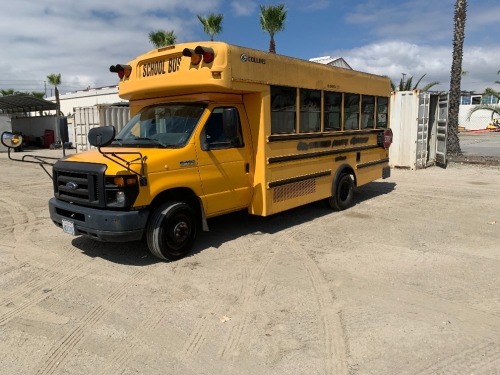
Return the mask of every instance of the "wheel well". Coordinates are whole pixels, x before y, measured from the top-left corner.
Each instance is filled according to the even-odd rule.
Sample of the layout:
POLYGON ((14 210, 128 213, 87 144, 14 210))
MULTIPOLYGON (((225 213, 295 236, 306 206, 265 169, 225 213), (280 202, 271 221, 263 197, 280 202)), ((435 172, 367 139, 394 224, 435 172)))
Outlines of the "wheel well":
POLYGON ((337 171, 335 175, 334 186, 336 186, 339 176, 346 173, 352 175, 354 180, 354 185, 357 186, 357 182, 356 175, 352 167, 351 166, 346 164, 347 165, 343 165, 337 169, 337 171))
POLYGON ((153 209, 161 204, 161 203, 169 201, 178 201, 183 202, 188 204, 195 210, 197 214, 201 217, 201 201, 197 196, 191 189, 187 188, 177 188, 168 190, 162 192, 155 197, 149 206, 153 209))

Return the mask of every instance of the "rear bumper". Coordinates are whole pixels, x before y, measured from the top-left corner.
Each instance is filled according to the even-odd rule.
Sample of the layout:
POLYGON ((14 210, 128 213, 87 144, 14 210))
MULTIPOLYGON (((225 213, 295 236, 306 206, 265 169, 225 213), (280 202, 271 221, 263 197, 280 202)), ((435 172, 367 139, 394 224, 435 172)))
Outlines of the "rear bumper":
POLYGON ((382 169, 382 178, 385 179, 390 177, 391 175, 391 168, 387 166, 382 169))
POLYGON ((149 215, 149 210, 145 209, 134 211, 112 211, 78 206, 52 198, 49 201, 49 208, 50 216, 54 224, 62 228, 62 220, 65 219, 74 223, 75 235, 84 235, 93 239, 106 242, 123 242, 139 240, 142 238, 147 222, 149 215))

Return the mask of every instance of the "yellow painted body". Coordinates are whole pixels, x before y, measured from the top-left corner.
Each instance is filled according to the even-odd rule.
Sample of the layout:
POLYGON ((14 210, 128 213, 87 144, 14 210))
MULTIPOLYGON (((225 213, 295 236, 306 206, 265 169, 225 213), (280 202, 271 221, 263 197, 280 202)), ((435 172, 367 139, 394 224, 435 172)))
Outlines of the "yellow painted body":
MULTIPOLYGON (((382 168, 387 167, 388 150, 377 146, 377 129, 342 132, 299 133, 282 137, 271 135, 270 85, 390 97, 390 81, 386 78, 230 45, 218 42, 200 42, 173 46, 149 52, 128 63, 133 68, 130 75, 119 82, 119 95, 130 102, 131 116, 150 104, 173 102, 207 102, 207 107, 187 144, 181 149, 141 148, 118 149, 114 147, 102 150, 138 152, 147 157, 145 164, 147 186, 141 186, 134 208, 147 206, 162 192, 176 188, 189 188, 201 201, 206 216, 210 217, 245 208, 252 214, 265 216, 332 196, 332 184, 339 166, 349 166, 354 172, 357 187, 381 177, 382 168), (239 111, 245 147, 203 151, 200 139, 204 126, 213 108, 230 105, 239 111), (214 48, 215 60, 209 64, 192 65, 189 57, 181 56, 185 48, 193 49, 198 45, 214 48)), ((131 174, 126 169, 110 161, 95 150, 68 157, 67 161, 100 163, 107 165, 106 175, 131 174)), ((134 170, 140 172, 140 163, 136 162, 131 165, 134 170)), ((137 156, 125 156, 130 161, 137 156)))

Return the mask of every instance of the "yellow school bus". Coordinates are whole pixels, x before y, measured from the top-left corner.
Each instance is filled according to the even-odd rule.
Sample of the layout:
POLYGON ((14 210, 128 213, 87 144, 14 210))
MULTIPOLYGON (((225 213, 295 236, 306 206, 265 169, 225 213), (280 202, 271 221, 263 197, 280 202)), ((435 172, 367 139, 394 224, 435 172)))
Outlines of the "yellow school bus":
POLYGON ((390 175, 388 164, 388 149, 392 141, 388 110, 390 83, 388 78, 217 42, 200 42, 175 45, 150 51, 125 64, 112 65, 109 70, 119 77, 119 96, 130 101, 131 120, 117 135, 112 127, 94 128, 89 134, 89 141, 96 149, 67 157, 53 165, 54 197, 49 201, 50 215, 54 223, 73 235, 85 235, 101 241, 129 241, 145 238, 152 253, 161 259, 175 260, 188 254, 200 229, 208 230, 207 218, 243 209, 254 215, 266 216, 323 199, 333 208, 343 210, 351 206, 354 188, 390 175))

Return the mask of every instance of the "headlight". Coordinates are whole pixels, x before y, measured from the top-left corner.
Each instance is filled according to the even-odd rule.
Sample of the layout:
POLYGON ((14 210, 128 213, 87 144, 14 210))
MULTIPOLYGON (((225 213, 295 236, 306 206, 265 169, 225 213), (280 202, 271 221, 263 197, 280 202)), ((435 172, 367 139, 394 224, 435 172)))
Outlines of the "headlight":
POLYGON ((110 176, 106 177, 106 183, 105 187, 106 191, 106 206, 109 208, 127 208, 132 206, 139 193, 139 186, 137 176, 121 175, 119 176, 110 176))

